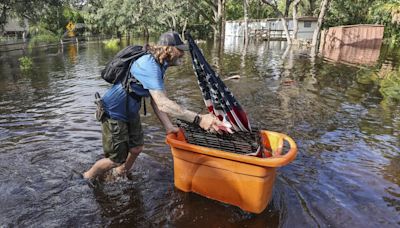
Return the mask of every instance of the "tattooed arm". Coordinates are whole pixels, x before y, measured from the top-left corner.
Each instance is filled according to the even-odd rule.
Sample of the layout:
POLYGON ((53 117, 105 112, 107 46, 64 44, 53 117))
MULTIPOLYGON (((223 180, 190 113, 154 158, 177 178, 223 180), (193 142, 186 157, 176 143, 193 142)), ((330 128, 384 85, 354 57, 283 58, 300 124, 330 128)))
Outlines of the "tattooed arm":
POLYGON ((152 99, 160 111, 166 113, 171 116, 190 122, 193 122, 197 114, 196 113, 183 108, 175 102, 169 99, 166 95, 165 91, 159 90, 150 90, 150 92, 152 99))
MULTIPOLYGON (((150 90, 151 97, 155 104, 156 108, 160 111, 165 113, 169 115, 189 122, 193 122, 197 114, 193 112, 182 107, 175 102, 169 99, 166 95, 165 91, 159 90, 150 90)), ((205 115, 200 115, 200 121, 199 126, 205 130, 209 130, 213 132, 220 132, 220 126, 226 126, 212 114, 207 114, 205 115)))
POLYGON ((151 106, 152 106, 155 113, 160 121, 163 125, 165 129, 167 134, 171 133, 175 133, 179 131, 179 129, 173 125, 171 121, 166 113, 159 110, 156 104, 152 98, 151 100, 151 106))

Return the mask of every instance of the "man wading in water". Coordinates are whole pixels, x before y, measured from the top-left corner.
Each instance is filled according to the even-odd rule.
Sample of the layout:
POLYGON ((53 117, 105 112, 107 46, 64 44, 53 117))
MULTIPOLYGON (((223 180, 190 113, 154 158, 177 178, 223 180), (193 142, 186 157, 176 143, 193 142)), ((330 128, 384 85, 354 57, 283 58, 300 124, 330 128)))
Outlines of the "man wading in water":
MULTIPOLYGON (((171 66, 178 66, 182 64, 182 58, 184 55, 184 51, 188 51, 188 46, 184 44, 176 32, 168 32, 161 35, 158 44, 159 45, 147 47, 149 54, 146 54, 134 61, 130 68, 130 77, 134 77, 139 83, 129 83, 129 85, 138 97, 151 97, 151 104, 155 113, 165 128, 167 134, 178 132, 178 128, 173 125, 167 115, 195 123, 205 130, 216 132, 220 129, 229 128, 212 114, 199 115, 182 107, 167 97, 164 86, 164 75, 167 68, 171 66)), ((112 176, 125 176, 131 168, 137 157, 143 149, 144 139, 139 112, 141 104, 139 99, 128 96, 128 104, 126 99, 127 94, 121 82, 113 85, 105 94, 102 99, 103 104, 106 117, 102 119, 102 139, 105 158, 99 160, 87 171, 83 173, 83 177, 88 180, 92 180, 99 176, 101 177, 112 168, 112 176)))

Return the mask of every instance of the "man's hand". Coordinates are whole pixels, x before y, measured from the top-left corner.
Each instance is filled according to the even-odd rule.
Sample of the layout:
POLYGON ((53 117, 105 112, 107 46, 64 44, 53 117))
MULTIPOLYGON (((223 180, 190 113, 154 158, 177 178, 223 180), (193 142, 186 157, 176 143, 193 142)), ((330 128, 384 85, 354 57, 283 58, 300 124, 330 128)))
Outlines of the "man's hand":
POLYGON ((211 113, 209 114, 201 115, 201 120, 199 124, 199 126, 203 129, 212 133, 217 133, 221 134, 225 131, 226 132, 233 133, 232 129, 230 128, 232 127, 229 123, 229 125, 222 122, 216 117, 212 114, 211 113))
POLYGON ((179 128, 174 126, 169 127, 171 128, 166 129, 166 134, 178 133, 179 132, 179 128))

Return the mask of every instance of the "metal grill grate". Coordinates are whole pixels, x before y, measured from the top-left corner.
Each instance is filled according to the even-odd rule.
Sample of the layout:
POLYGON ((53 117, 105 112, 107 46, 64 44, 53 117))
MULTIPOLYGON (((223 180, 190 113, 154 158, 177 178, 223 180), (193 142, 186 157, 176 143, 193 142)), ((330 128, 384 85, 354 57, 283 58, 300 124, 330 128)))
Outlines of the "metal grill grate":
POLYGON ((222 134, 224 135, 214 134, 210 133, 202 129, 197 125, 188 122, 183 120, 178 119, 176 122, 178 126, 184 130, 184 134, 186 139, 188 143, 201 146, 212 148, 228 152, 231 152, 241 154, 246 154, 255 153, 259 150, 260 144, 260 135, 258 129, 255 129, 251 132, 236 132, 232 134, 222 134))

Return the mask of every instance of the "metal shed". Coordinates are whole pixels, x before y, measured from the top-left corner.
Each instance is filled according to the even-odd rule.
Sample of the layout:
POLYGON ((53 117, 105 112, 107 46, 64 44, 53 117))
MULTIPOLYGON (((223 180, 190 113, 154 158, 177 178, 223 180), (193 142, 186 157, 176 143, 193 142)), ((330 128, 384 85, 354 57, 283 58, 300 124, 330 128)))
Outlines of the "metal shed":
MULTIPOLYGON (((253 36, 258 33, 265 33, 272 34, 276 36, 281 38, 285 38, 284 36, 282 23, 279 18, 267 18, 265 19, 252 19, 248 20, 248 27, 250 36, 253 36)), ((312 36, 317 24, 317 17, 306 16, 304 17, 298 17, 298 38, 305 40, 311 40, 312 36)), ((230 21, 226 21, 225 34, 227 36, 240 37, 244 35, 244 20, 232 20, 230 21)), ((293 31, 293 18, 286 18, 290 35, 293 31)))

